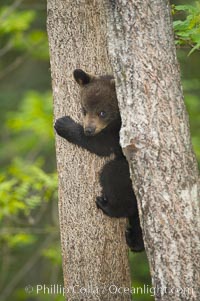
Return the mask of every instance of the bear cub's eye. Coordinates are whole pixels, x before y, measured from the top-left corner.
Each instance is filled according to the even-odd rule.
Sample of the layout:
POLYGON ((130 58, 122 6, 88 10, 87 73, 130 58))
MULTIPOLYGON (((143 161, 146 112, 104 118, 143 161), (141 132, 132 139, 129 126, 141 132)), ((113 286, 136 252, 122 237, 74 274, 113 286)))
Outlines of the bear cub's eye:
POLYGON ((99 113, 99 117, 104 118, 106 116, 106 112, 105 111, 102 111, 99 113))

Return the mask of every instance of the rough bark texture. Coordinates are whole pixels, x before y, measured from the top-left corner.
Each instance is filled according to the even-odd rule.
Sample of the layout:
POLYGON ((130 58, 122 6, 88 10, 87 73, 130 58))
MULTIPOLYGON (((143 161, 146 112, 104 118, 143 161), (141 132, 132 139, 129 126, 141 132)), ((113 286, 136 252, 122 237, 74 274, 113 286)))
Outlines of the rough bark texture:
POLYGON ((117 84, 117 92, 123 123, 121 131, 121 144, 128 159, 134 188, 138 199, 141 222, 144 234, 153 283, 156 289, 156 300, 168 301, 185 300, 200 301, 200 251, 199 180, 197 164, 192 148, 189 130, 188 117, 186 113, 181 86, 179 69, 176 56, 170 13, 170 6, 166 0, 150 0, 146 1, 138 0, 131 1, 127 0, 106 1, 108 30, 109 51, 117 84))
MULTIPOLYGON (((63 262, 64 280, 67 300, 103 300, 107 301, 118 300, 130 300, 130 294, 110 294, 109 287, 113 284, 119 287, 130 287, 130 278, 128 262, 128 254, 124 236, 126 219, 112 219, 106 216, 96 208, 95 201, 96 196, 101 194, 98 179, 98 174, 105 161, 87 152, 72 145, 60 138, 56 137, 57 162, 59 178, 59 213, 63 262)), ((69 115, 76 120, 81 120, 78 88, 72 77, 72 73, 75 68, 82 68, 89 72, 99 74, 109 73, 110 67, 108 60, 106 48, 105 19, 103 13, 103 3, 99 1, 90 1, 48 0, 48 31, 50 48, 52 81, 54 98, 54 111, 55 119, 64 115, 69 115)))

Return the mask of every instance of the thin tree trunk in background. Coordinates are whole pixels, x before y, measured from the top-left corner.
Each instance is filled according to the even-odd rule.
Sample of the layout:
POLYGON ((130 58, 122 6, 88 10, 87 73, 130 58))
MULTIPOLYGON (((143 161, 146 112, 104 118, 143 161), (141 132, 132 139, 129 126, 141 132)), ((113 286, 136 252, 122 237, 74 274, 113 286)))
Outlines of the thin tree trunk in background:
POLYGON ((117 93, 122 117, 121 144, 129 162, 133 185, 139 202, 140 215, 153 283, 156 289, 156 300, 168 301, 189 300, 200 301, 200 252, 199 177, 197 163, 192 148, 189 129, 188 118, 184 105, 177 60, 168 1, 164 0, 133 1, 125 0, 110 1, 104 0, 107 11, 109 51, 115 77, 117 81, 117 93))
MULTIPOLYGON (((59 178, 59 213, 62 251, 64 280, 67 300, 99 300, 103 301, 122 300, 131 300, 130 294, 109 294, 109 287, 113 284, 119 287, 130 287, 130 275, 128 263, 128 254, 124 236, 126 219, 112 219, 106 216, 96 208, 95 201, 96 196, 100 195, 100 188, 98 180, 98 173, 106 160, 100 158, 72 145, 60 138, 56 137, 57 162, 59 178)), ((48 0, 48 31, 50 48, 52 81, 54 98, 54 113, 55 119, 64 115, 69 115, 77 121, 81 119, 81 111, 79 99, 78 88, 72 77, 72 73, 75 68, 82 68, 89 72, 99 74, 109 73, 110 69, 106 48, 105 20, 103 16, 103 3, 94 1, 48 0)))

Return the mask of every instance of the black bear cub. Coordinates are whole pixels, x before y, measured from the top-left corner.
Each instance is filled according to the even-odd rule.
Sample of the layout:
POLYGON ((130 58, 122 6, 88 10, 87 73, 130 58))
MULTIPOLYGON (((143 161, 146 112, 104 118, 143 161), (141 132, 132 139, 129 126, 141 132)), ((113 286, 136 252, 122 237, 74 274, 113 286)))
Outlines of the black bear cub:
POLYGON ((83 115, 83 126, 74 121, 69 116, 65 116, 56 120, 55 127, 56 133, 70 142, 79 146, 99 156, 108 156, 115 153, 115 159, 105 164, 100 174, 100 182, 102 189, 102 195, 96 198, 97 207, 101 209, 106 214, 111 217, 129 217, 129 226, 126 232, 126 241, 133 252, 142 251, 144 248, 142 233, 140 226, 136 198, 133 191, 130 177, 128 164, 122 152, 119 142, 119 133, 121 125, 121 121, 115 88, 115 84, 113 76, 91 76, 79 68, 74 71, 74 78, 81 88, 81 103, 83 115))

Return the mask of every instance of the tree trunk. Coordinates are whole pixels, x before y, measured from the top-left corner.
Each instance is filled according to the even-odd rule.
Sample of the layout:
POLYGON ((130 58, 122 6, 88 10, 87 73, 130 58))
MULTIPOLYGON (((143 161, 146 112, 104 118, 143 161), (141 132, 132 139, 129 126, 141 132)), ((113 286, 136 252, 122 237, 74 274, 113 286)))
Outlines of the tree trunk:
MULTIPOLYGON (((126 219, 112 219, 106 216, 96 208, 95 201, 96 196, 100 195, 100 188, 98 178, 99 171, 105 163, 105 159, 100 158, 72 145, 60 138, 56 137, 57 164, 59 177, 59 213, 63 264, 64 280, 67 300, 99 300, 103 301, 122 300, 131 300, 130 294, 113 294, 108 290, 113 283, 117 287, 130 287, 130 275, 128 263, 128 254, 124 236, 126 219)), ((90 1, 48 0, 48 31, 50 48, 52 81, 54 98, 54 113, 55 119, 67 114, 76 120, 81 120, 78 88, 72 77, 72 73, 75 68, 82 68, 91 73, 104 74, 110 72, 106 46, 105 21, 102 2, 90 1)))
POLYGON ((126 0, 109 1, 105 0, 107 12, 109 51, 115 77, 117 81, 117 93, 122 117, 121 142, 124 152, 129 162, 133 185, 138 199, 140 215, 153 283, 155 288, 156 300, 168 301, 185 300, 200 300, 200 251, 199 180, 197 163, 192 148, 189 130, 188 117, 184 105, 172 28, 172 23, 170 15, 170 7, 167 0, 130 1, 126 0))

